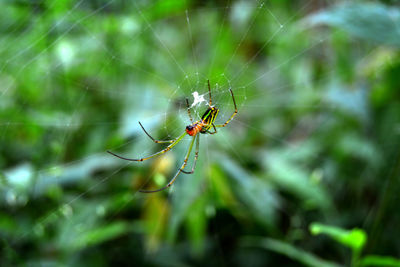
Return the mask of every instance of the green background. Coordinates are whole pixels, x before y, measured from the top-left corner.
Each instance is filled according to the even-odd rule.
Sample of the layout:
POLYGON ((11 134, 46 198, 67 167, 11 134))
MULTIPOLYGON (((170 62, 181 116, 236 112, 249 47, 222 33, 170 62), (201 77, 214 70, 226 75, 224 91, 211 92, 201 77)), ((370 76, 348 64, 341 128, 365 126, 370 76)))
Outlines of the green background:
MULTIPOLYGON (((400 266, 400 214, 399 210, 400 146, 400 9, 394 1, 82 1, 0 1, 0 266, 57 266, 105 266, 113 264, 163 266, 400 266), (164 146, 152 142, 139 127, 138 120, 156 139, 170 139, 179 136, 190 122, 186 112, 185 97, 192 103, 194 91, 208 98, 207 79, 211 82, 213 104, 221 110, 216 123, 222 123, 232 115, 233 107, 229 89, 233 90, 239 111, 234 121, 214 135, 201 135, 199 159, 194 175, 181 174, 171 189, 155 194, 142 194, 138 189, 154 189, 164 186, 175 173, 182 162, 192 137, 186 137, 170 152, 145 162, 127 162, 106 154, 107 149, 128 157, 139 158, 161 150, 164 146)), ((197 120, 207 107, 203 102, 191 111, 197 120)), ((192 167, 193 153, 189 160, 188 170, 192 167)))

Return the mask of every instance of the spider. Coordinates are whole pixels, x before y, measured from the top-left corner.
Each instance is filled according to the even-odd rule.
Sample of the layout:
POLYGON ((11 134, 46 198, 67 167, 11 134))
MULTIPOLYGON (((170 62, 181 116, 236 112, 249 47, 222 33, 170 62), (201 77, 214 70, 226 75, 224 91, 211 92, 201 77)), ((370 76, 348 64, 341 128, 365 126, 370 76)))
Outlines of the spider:
POLYGON ((225 127, 235 116, 238 112, 233 92, 229 89, 233 102, 235 110, 229 119, 223 124, 215 125, 214 123, 217 117, 219 111, 218 107, 212 106, 212 103, 210 83, 208 79, 209 102, 209 106, 200 120, 194 122, 191 113, 188 99, 186 97, 186 103, 188 115, 191 122, 191 124, 187 126, 182 134, 176 138, 171 140, 156 140, 148 133, 139 121, 139 124, 147 136, 155 143, 171 143, 166 148, 147 157, 136 159, 127 158, 116 154, 110 151, 106 151, 114 156, 127 161, 144 161, 167 152, 180 142, 187 134, 193 137, 183 162, 177 172, 167 185, 157 190, 138 190, 143 193, 153 193, 161 191, 171 187, 180 173, 193 174, 195 169, 197 160, 198 158, 200 134, 213 134, 217 133, 217 127, 225 127), (191 172, 183 170, 186 166, 195 141, 196 141, 196 150, 193 164, 191 172), (210 131, 211 128, 214 131, 210 131))

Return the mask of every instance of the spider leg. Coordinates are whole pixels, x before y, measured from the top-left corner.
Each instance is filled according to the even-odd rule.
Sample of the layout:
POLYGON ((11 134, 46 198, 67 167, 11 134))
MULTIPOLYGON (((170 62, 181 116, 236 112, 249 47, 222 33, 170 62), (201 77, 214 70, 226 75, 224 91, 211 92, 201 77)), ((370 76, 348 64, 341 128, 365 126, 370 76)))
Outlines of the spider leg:
POLYGON ((106 151, 112 155, 124 160, 133 161, 142 161, 147 160, 151 158, 155 157, 159 155, 167 152, 182 140, 183 137, 187 134, 186 131, 185 132, 175 139, 173 143, 168 146, 164 149, 156 153, 144 158, 136 159, 126 158, 118 155, 110 151, 106 151))
POLYGON ((210 108, 212 105, 211 90, 210 86, 210 82, 211 81, 207 80, 208 84, 209 96, 209 104, 210 108))
POLYGON ((196 138, 197 138, 196 143, 196 147, 194 160, 192 170, 189 172, 185 171, 182 169, 181 168, 181 172, 186 174, 190 174, 194 173, 195 167, 196 167, 196 163, 198 158, 199 148, 199 143, 200 135, 197 135, 196 138))
MULTIPOLYGON (((176 179, 185 167, 187 164, 188 159, 190 154, 193 147, 194 141, 195 141, 195 137, 194 136, 191 142, 187 153, 185 157, 184 161, 181 166, 177 172, 167 185, 159 189, 155 190, 139 190, 139 192, 146 193, 152 193, 161 191, 166 189, 172 186, 176 179)), ((197 147, 197 144, 196 145, 197 147)))
POLYGON ((188 98, 186 98, 186 102, 188 115, 192 124, 193 124, 193 117, 192 119, 189 103, 188 98))
POLYGON ((213 128, 214 132, 209 132, 211 131, 207 130, 207 133, 212 134, 218 133, 217 132, 217 131, 216 127, 214 123, 212 123, 213 128))
POLYGON ((237 108, 236 103, 233 92, 231 89, 229 89, 231 94, 234 105, 235 110, 234 112, 228 120, 223 124, 219 125, 215 125, 215 127, 224 127, 235 117, 238 112, 237 108))
MULTIPOLYGON (((212 126, 213 126, 213 128, 214 132, 212 132, 208 130, 204 131, 206 132, 204 133, 213 134, 217 133, 216 127, 217 127, 219 126, 215 126, 213 122, 211 125, 212 126)), ((205 127, 211 126, 209 125, 211 124, 204 124, 204 128, 205 127)))
POLYGON ((148 137, 154 142, 157 143, 172 143, 177 139, 167 140, 155 140, 144 128, 141 123, 140 121, 139 124, 148 137))

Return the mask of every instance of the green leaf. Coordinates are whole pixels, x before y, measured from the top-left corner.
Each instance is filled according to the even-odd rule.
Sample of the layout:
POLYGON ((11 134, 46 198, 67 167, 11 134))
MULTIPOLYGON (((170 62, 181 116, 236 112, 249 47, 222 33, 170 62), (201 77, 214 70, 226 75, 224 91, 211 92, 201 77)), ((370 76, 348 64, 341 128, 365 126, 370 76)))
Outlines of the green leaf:
POLYGON ((279 201, 277 195, 266 181, 258 178, 228 157, 221 154, 217 154, 219 159, 218 163, 231 177, 233 182, 232 184, 236 189, 239 198, 246 206, 252 215, 257 218, 260 222, 269 227, 273 225, 276 219, 276 210, 279 206, 279 201))
POLYGON ((92 246, 106 241, 114 238, 123 234, 128 231, 128 224, 124 222, 115 222, 89 231, 79 236, 72 245, 74 247, 78 249, 89 246, 92 246))
POLYGON ((385 44, 400 47, 400 33, 398 26, 400 23, 400 11, 398 8, 388 7, 382 4, 374 3, 351 3, 349 4, 343 4, 320 12, 308 18, 308 22, 312 25, 322 24, 337 27, 345 31, 354 36, 367 40, 376 42, 381 44, 385 44))
POLYGON ((268 177, 278 186, 294 195, 304 202, 304 204, 311 208, 329 209, 332 205, 329 196, 324 189, 322 185, 313 183, 310 177, 310 171, 303 167, 303 165, 291 159, 293 153, 291 149, 284 152, 280 151, 269 151, 265 153, 264 162, 269 172, 268 177))
POLYGON ((192 252, 200 256, 204 249, 206 233, 207 224, 207 220, 205 211, 207 198, 208 196, 205 194, 203 194, 195 201, 187 213, 186 224, 186 228, 188 237, 191 243, 192 252))
POLYGON ((307 266, 325 267, 329 267, 340 266, 338 264, 324 260, 314 255, 313 254, 297 248, 294 246, 285 242, 269 238, 253 237, 247 237, 242 240, 242 245, 249 247, 255 247, 253 246, 259 247, 276 252, 277 253, 284 255, 290 258, 307 266))
POLYGON ((368 255, 361 260, 360 265, 361 266, 376 266, 395 267, 399 267, 400 265, 400 259, 395 258, 391 257, 375 255, 368 255))
POLYGON ((361 229, 355 228, 349 231, 344 229, 332 226, 325 225, 318 223, 312 223, 310 226, 310 232, 314 235, 323 234, 327 235, 338 242, 356 251, 361 251, 365 244, 367 239, 366 233, 361 229))

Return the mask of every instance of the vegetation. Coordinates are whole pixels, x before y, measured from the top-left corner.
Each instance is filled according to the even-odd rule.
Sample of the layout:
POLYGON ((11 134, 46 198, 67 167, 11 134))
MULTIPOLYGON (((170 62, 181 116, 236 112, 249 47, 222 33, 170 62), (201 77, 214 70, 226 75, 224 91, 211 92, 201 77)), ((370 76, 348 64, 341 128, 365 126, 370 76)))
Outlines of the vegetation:
MULTIPOLYGON (((398 209, 400 166, 400 8, 391 1, 357 1, 353 3, 337 1, 130 1, 108 0, 74 1, 16 0, 1 1, 0 38, 0 239, 0 265, 103 266, 114 264, 160 266, 400 266, 400 213, 398 209), (164 145, 153 143, 140 128, 138 120, 155 139, 170 139, 179 136, 190 122, 184 98, 193 103, 193 93, 198 92, 208 99, 207 79, 212 85, 213 102, 220 110, 216 123, 223 123, 234 112, 229 88, 234 92, 239 111, 234 120, 216 134, 201 136, 199 158, 194 174, 181 174, 171 189, 152 194, 139 193, 138 189, 156 189, 165 185, 181 165, 191 140, 188 136, 168 153, 144 162, 127 162, 107 154, 107 150, 129 157, 138 158, 159 151, 164 145)), ((201 116, 208 106, 202 103, 192 108, 193 117, 201 116)), ((193 153, 187 169, 192 167, 193 153)))

